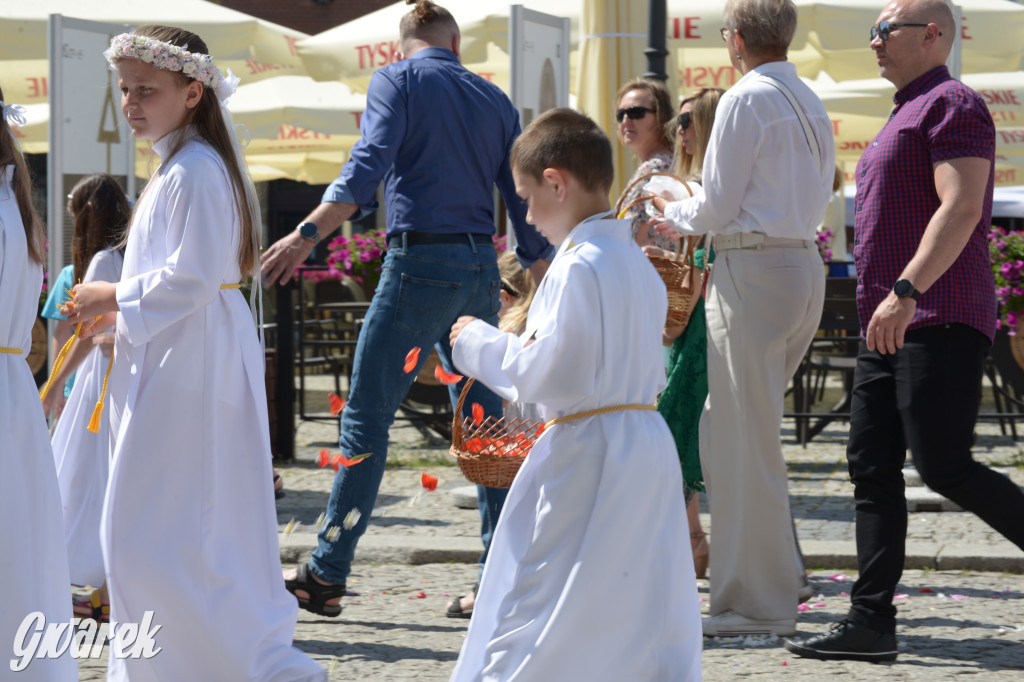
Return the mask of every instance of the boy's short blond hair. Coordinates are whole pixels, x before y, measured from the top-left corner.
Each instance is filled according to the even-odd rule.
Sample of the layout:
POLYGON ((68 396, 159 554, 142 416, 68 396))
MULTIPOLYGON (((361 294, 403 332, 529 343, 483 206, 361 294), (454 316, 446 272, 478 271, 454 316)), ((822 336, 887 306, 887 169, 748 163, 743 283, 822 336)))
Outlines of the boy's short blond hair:
POLYGON ((530 176, 539 182, 545 169, 554 168, 568 172, 579 182, 585 191, 607 193, 610 189, 614 179, 611 144, 607 136, 595 122, 584 114, 568 108, 556 108, 547 111, 532 122, 513 144, 510 161, 512 169, 518 173, 530 176))

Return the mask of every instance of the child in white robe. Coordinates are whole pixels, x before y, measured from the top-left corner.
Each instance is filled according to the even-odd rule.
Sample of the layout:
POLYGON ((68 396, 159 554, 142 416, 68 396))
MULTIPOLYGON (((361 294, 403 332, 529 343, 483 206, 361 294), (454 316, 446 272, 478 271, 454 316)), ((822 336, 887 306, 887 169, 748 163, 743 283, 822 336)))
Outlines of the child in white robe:
POLYGON ((0 92, 0 304, 0 503, 0 581, 7 587, 0 612, 0 645, 5 653, 0 678, 34 682, 63 682, 77 679, 77 661, 67 652, 57 658, 33 659, 32 637, 46 626, 64 623, 65 632, 72 617, 71 599, 59 493, 44 413, 26 357, 32 343, 31 329, 37 317, 45 256, 45 233, 32 204, 30 179, 25 161, 15 143, 9 124, 19 118, 18 106, 6 105, 0 92), (34 613, 42 614, 43 623, 36 618, 19 642, 17 635, 23 623, 34 613), (21 666, 21 660, 12 657, 20 651, 29 657, 25 669, 12 671, 11 665, 21 666))
POLYGON ((174 27, 144 26, 114 37, 105 56, 117 71, 122 94, 121 109, 136 137, 149 140, 162 162, 139 200, 128 236, 121 282, 76 284, 69 321, 103 316, 97 327, 116 319, 114 367, 107 400, 115 446, 101 532, 113 623, 140 623, 150 610, 160 653, 150 658, 110 659, 108 680, 218 680, 273 682, 326 679, 326 672, 292 644, 298 605, 282 584, 274 500, 263 357, 255 325, 239 285, 256 272, 260 226, 258 204, 223 103, 237 84, 214 67, 200 36, 174 27))
POLYGON ((473 318, 461 317, 450 333, 456 366, 510 401, 535 402, 547 425, 513 482, 495 534, 470 626, 452 680, 582 680, 699 680, 702 641, 698 601, 686 527, 681 477, 671 432, 652 405, 666 382, 659 349, 668 304, 663 283, 631 237, 629 222, 609 219, 608 192, 613 175, 609 140, 588 117, 567 109, 555 109, 536 119, 516 142, 510 159, 518 193, 529 205, 528 219, 559 249, 536 294, 522 336, 504 332, 473 318))
MULTIPOLYGON (((53 378, 51 392, 59 393, 67 375, 75 371, 77 379, 56 425, 51 441, 63 507, 65 539, 72 585, 99 587, 90 596, 75 599, 75 613, 81 617, 107 620, 109 609, 100 539, 100 523, 109 470, 110 442, 108 410, 99 411, 94 430, 89 428, 98 401, 104 401, 104 381, 112 353, 113 337, 109 328, 96 335, 73 345, 58 374, 53 378)), ((94 173, 81 179, 69 194, 68 211, 74 220, 73 257, 75 270, 83 274, 81 281, 119 282, 124 254, 116 247, 131 220, 131 207, 123 190, 113 177, 105 173, 94 173)))

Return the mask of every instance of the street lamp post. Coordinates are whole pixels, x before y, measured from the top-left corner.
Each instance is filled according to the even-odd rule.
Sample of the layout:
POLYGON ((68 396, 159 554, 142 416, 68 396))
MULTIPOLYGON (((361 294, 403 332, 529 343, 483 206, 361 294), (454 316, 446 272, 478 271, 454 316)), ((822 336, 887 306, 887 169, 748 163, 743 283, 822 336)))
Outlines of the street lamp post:
POLYGON ((647 71, 644 75, 645 78, 655 79, 665 82, 668 78, 666 71, 666 59, 668 52, 666 48, 667 22, 667 13, 666 0, 648 0, 649 11, 648 22, 648 47, 643 51, 647 57, 647 71))

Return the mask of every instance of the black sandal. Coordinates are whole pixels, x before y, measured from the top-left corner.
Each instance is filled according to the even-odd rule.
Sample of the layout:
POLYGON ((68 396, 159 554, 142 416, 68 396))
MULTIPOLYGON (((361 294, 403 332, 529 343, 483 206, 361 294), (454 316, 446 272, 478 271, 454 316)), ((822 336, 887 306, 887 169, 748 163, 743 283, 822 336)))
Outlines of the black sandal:
MULTIPOLYGON (((461 599, 468 595, 463 595, 455 598, 449 605, 446 614, 447 617, 452 618, 458 618, 467 619, 471 618, 474 609, 472 608, 465 610, 461 609, 461 599)), ((474 606, 477 592, 479 587, 479 582, 471 588, 471 593, 474 597, 474 606)))
POLYGON ((285 580, 285 586, 287 590, 297 597, 299 607, 318 615, 330 617, 338 617, 342 611, 342 604, 328 605, 324 602, 332 599, 345 596, 347 591, 345 583, 338 585, 323 585, 316 581, 310 574, 309 566, 308 563, 298 566, 296 580, 285 580), (296 590, 301 590, 309 594, 308 598, 303 598, 296 595, 296 590))
POLYGON ((279 489, 277 487, 278 482, 282 480, 281 475, 275 472, 273 477, 274 489, 274 495, 276 500, 283 498, 286 494, 283 488, 279 489))

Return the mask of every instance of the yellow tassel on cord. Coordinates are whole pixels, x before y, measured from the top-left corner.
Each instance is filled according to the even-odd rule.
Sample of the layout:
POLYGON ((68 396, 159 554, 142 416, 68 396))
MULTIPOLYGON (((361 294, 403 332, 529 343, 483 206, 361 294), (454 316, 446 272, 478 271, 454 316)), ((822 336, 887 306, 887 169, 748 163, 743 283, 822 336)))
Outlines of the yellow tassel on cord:
POLYGON ((96 404, 89 423, 87 427, 89 431, 95 434, 98 433, 101 415, 104 407, 104 401, 107 390, 108 382, 112 367, 114 355, 112 348, 108 362, 108 366, 105 374, 100 398, 96 404))
POLYGON ((56 377, 59 373, 64 363, 66 357, 74 343, 78 340, 82 325, 80 322, 76 327, 72 336, 63 347, 56 358, 50 374, 46 382, 40 392, 40 399, 44 402, 50 390, 56 377))

